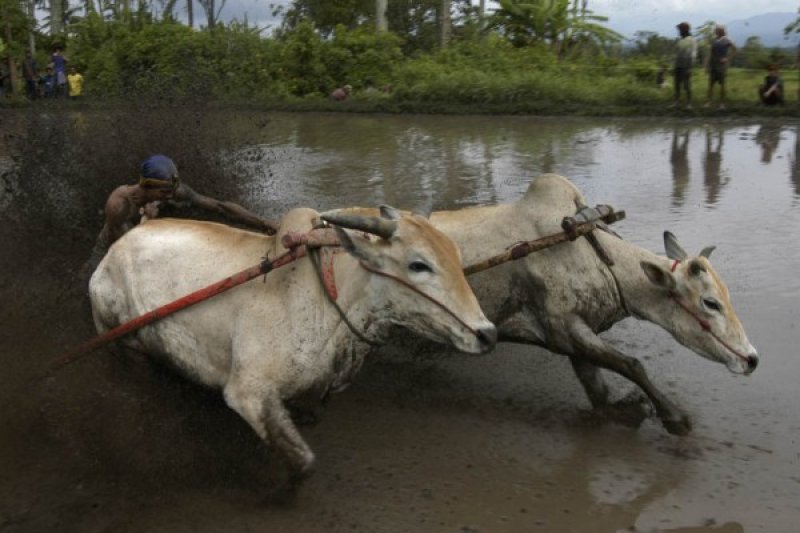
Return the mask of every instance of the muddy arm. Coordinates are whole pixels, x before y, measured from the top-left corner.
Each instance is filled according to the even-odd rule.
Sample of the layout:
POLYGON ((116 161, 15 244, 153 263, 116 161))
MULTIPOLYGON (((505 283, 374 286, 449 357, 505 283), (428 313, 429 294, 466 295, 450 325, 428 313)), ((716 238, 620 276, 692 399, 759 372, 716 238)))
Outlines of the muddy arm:
POLYGON ((175 200, 187 200, 199 208, 218 213, 232 220, 257 229, 264 231, 268 234, 273 234, 277 231, 278 223, 260 216, 235 203, 227 201, 220 201, 203 195, 196 192, 185 184, 181 184, 175 200))
MULTIPOLYGON (((644 368, 639 360, 624 354, 608 344, 595 334, 585 323, 576 319, 569 327, 569 332, 575 347, 575 359, 582 358, 584 362, 616 372, 638 385, 651 401, 662 423, 670 433, 682 435, 686 434, 691 430, 691 425, 688 415, 674 404, 656 388, 649 378, 644 368)), ((576 371, 583 384, 586 377, 590 380, 595 379, 591 374, 587 366, 582 363, 577 363, 576 371)), ((591 393, 587 390, 593 403, 598 400, 604 400, 603 395, 608 395, 598 388, 595 392, 598 396, 591 398, 591 393)))

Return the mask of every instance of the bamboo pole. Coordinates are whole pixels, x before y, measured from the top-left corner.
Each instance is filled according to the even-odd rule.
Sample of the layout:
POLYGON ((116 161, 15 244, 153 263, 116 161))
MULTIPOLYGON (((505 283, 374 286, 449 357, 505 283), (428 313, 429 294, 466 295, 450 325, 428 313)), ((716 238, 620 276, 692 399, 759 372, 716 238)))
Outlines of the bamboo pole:
POLYGON ((522 258, 532 253, 576 238, 589 233, 595 229, 598 221, 610 224, 625 218, 625 211, 616 211, 603 216, 599 219, 578 224, 573 231, 566 231, 534 240, 517 243, 502 253, 464 268, 465 275, 471 275, 488 269, 509 261, 522 258))

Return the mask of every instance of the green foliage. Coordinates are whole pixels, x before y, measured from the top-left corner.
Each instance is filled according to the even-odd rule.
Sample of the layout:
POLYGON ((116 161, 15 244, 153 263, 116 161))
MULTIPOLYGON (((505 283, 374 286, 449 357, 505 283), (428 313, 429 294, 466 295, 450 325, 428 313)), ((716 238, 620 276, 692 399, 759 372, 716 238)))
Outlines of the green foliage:
POLYGON ((641 83, 647 83, 655 85, 657 73, 663 68, 665 68, 664 63, 648 58, 639 58, 628 61, 624 66, 625 68, 634 79, 641 83))
POLYGON ((791 23, 787 25, 784 29, 784 34, 787 35, 800 32, 800 7, 798 10, 798 17, 791 23))
POLYGON ((283 35, 280 40, 281 46, 281 54, 279 62, 282 76, 287 80, 290 93, 296 96, 303 96, 319 92, 324 92, 335 83, 333 78, 328 74, 324 60, 330 45, 321 39, 310 22, 304 21, 293 30, 283 35))
POLYGON ((3 41, 0 41, 0 53, 8 53, 19 57, 26 46, 28 33, 33 30, 35 23, 22 9, 19 1, 15 0, 0 0, 0 20, 2 21, 3 41))
POLYGON ((370 80, 376 85, 381 86, 392 82, 394 66, 402 62, 403 56, 401 49, 402 40, 394 34, 388 32, 376 33, 363 27, 351 31, 342 26, 337 26, 335 33, 335 37, 331 43, 329 54, 325 59, 326 69, 329 75, 340 85, 347 83, 357 89, 363 86, 366 80, 370 80))
POLYGON ((600 51, 604 45, 623 40, 621 35, 602 24, 607 21, 607 17, 596 15, 586 7, 585 2, 579 4, 579 0, 498 0, 500 6, 491 18, 489 27, 500 30, 518 47, 544 43, 549 45, 560 56, 574 56, 576 52, 588 46, 600 51))
POLYGON ((767 50, 763 45, 758 37, 749 37, 744 44, 739 50, 735 59, 735 64, 739 66, 743 66, 747 68, 763 68, 769 63, 767 50))
POLYGON ((637 31, 634 35, 634 41, 635 47, 633 55, 640 56, 644 56, 664 62, 670 61, 674 57, 676 46, 676 40, 667 38, 660 35, 655 32, 647 31, 637 31))
POLYGON ((294 0, 286 11, 283 21, 282 31, 290 32, 296 29, 303 23, 310 22, 316 27, 323 37, 331 35, 338 25, 352 29, 364 23, 370 18, 374 21, 374 0, 294 0))
MULTIPOLYGON (((87 102, 102 96, 145 100, 202 99, 288 106, 295 109, 420 110, 458 109, 548 112, 592 112, 657 106, 663 110, 672 93, 656 87, 656 75, 671 64, 675 41, 646 31, 637 33, 634 52, 622 54, 615 34, 600 24, 606 19, 592 14, 582 0, 503 1, 488 30, 484 28, 469 0, 453 0, 454 24, 451 43, 443 48, 438 43, 438 15, 442 0, 392 0, 389 9, 398 9, 389 22, 405 30, 376 33, 373 26, 373 3, 360 0, 308 1, 292 3, 298 18, 269 37, 244 21, 197 30, 180 23, 167 14, 163 20, 155 20, 149 11, 122 7, 120 12, 89 13, 71 21, 66 37, 39 36, 39 65, 44 66, 55 39, 65 46, 65 56, 84 74, 87 102), (330 91, 348 83, 354 89, 348 102, 328 101, 330 91), (323 29, 314 22, 325 14, 329 19, 323 29), (392 92, 375 89, 392 86, 392 92)), ((775 62, 790 67, 793 59, 785 50, 767 49, 756 39, 749 39, 735 59, 747 72, 732 68, 728 90, 729 100, 750 102, 766 63, 775 62)), ((694 78, 695 92, 704 91, 707 78, 699 67, 694 78)))
POLYGON ((80 30, 69 46, 73 61, 85 66, 86 89, 89 94, 112 96, 139 94, 168 97, 229 97, 233 98, 281 96, 284 91, 277 79, 277 50, 275 41, 261 39, 256 33, 242 27, 217 25, 214 31, 199 32, 171 21, 166 21, 142 25, 104 21, 98 14, 92 13, 80 23, 80 30))

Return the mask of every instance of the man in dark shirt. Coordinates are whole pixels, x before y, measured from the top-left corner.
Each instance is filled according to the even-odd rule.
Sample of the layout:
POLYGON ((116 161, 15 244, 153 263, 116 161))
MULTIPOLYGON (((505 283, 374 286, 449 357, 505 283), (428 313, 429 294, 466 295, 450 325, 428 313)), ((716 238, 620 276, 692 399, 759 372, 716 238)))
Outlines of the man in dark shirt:
POLYGON ((720 101, 719 108, 724 110, 726 98, 725 81, 727 68, 737 49, 733 41, 727 37, 725 27, 718 24, 715 28, 715 38, 711 44, 707 64, 709 79, 707 98, 705 107, 710 107, 712 100, 713 90, 714 84, 719 84, 720 90, 720 101))
POLYGON ((691 28, 688 22, 683 22, 677 25, 680 36, 676 48, 677 48, 674 66, 674 105, 676 106, 680 104, 681 89, 686 94, 686 107, 691 108, 692 97, 691 92, 691 79, 692 67, 696 57, 696 43, 694 39, 691 35, 691 28))

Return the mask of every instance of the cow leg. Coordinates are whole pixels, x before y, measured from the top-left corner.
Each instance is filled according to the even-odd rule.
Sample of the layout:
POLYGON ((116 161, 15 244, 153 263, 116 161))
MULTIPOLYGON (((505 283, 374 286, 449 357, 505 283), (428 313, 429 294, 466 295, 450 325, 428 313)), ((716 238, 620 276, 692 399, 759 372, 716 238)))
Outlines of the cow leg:
POLYGON ((575 373, 595 410, 623 424, 633 427, 638 427, 646 417, 652 413, 648 399, 639 390, 635 390, 621 399, 613 403, 609 402, 609 389, 598 367, 578 355, 570 355, 569 357, 575 373))
POLYGON ((608 405, 609 391, 598 367, 586 361, 579 356, 574 355, 570 355, 569 358, 576 376, 581 383, 593 407, 597 408, 601 408, 608 405))
POLYGON ((574 320, 569 327, 570 335, 574 345, 574 352, 576 357, 583 357, 589 363, 616 372, 638 385, 651 401, 665 428, 672 434, 685 435, 691 430, 691 424, 688 415, 674 404, 653 385, 640 361, 621 352, 609 345, 594 333, 586 324, 579 320, 574 320))
POLYGON ((224 387, 224 396, 227 404, 247 422, 268 446, 272 445, 276 447, 284 454, 290 465, 292 481, 298 481, 312 473, 315 460, 314 455, 292 422, 290 414, 277 394, 265 387, 263 383, 239 380, 234 378, 224 387))

